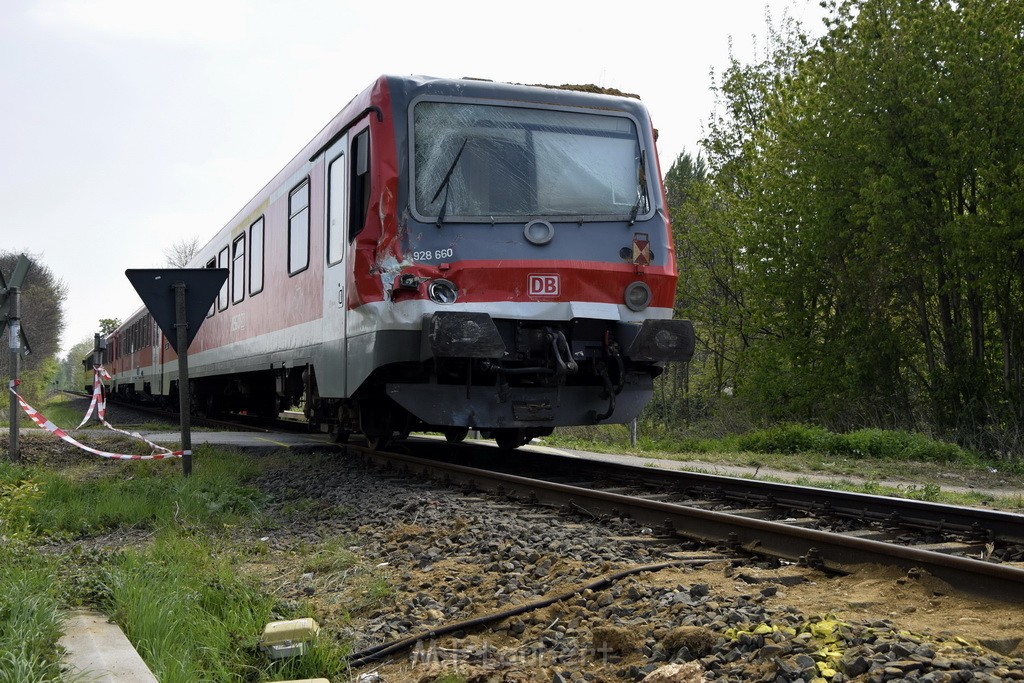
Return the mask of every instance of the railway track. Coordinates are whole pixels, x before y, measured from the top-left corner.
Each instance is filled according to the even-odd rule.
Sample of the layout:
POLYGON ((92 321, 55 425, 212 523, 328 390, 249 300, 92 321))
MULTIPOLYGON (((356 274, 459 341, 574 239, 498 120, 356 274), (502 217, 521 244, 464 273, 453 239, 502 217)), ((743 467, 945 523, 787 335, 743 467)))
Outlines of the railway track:
POLYGON ((627 516, 652 528, 662 538, 681 537, 714 543, 735 551, 801 564, 827 571, 845 573, 865 563, 921 569, 968 593, 1007 600, 1024 600, 1024 515, 774 483, 599 462, 546 454, 496 455, 494 449, 470 445, 438 452, 437 444, 412 441, 405 444, 407 453, 381 452, 350 446, 378 465, 551 506, 568 506, 595 516, 627 516))
MULTIPOLYGON (((269 433, 276 431, 290 432, 307 431, 306 422, 293 419, 276 419, 232 414, 229 419, 217 419, 193 414, 190 421, 193 427, 233 431, 245 431, 269 433)), ((133 412, 153 417, 162 422, 179 424, 178 413, 161 407, 139 403, 123 403, 114 396, 108 395, 107 400, 108 406, 114 406, 119 410, 133 412)), ((91 398, 91 394, 73 391, 65 391, 66 394, 87 400, 91 398)))
MULTIPOLYGON (((1024 600, 1024 515, 928 502, 697 473, 620 464, 525 451, 510 453, 474 443, 441 446, 435 441, 414 439, 396 445, 406 453, 375 451, 355 444, 348 447, 380 465, 551 506, 567 506, 594 515, 627 516, 650 527, 663 538, 682 537, 716 544, 737 551, 841 573, 866 563, 922 569, 964 592, 1003 599, 1024 600)), ((235 416, 231 422, 194 417, 193 424, 209 428, 258 431, 305 430, 304 422, 249 420, 235 416)), ((132 409, 166 419, 176 419, 172 412, 131 405, 132 409)))

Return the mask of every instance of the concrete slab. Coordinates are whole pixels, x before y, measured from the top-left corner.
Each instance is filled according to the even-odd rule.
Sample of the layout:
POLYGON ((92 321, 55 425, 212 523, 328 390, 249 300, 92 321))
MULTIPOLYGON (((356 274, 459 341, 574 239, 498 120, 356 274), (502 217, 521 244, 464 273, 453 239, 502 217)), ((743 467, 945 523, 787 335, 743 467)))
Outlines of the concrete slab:
POLYGON ((65 623, 65 634, 58 642, 65 649, 64 664, 69 668, 68 675, 89 683, 159 683, 156 678, 118 626, 108 621, 106 616, 95 612, 80 611, 71 613, 65 623))

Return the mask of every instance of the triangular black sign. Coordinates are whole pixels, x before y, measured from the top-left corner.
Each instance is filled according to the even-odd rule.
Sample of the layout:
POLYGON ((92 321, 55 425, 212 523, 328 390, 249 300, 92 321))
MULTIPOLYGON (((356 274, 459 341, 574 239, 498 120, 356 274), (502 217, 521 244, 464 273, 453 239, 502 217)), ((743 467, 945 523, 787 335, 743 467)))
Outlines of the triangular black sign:
POLYGON ((185 288, 187 342, 190 346, 219 291, 227 279, 230 270, 223 268, 197 268, 193 269, 128 269, 125 274, 173 348, 178 353, 177 340, 175 302, 175 283, 184 282, 185 288))

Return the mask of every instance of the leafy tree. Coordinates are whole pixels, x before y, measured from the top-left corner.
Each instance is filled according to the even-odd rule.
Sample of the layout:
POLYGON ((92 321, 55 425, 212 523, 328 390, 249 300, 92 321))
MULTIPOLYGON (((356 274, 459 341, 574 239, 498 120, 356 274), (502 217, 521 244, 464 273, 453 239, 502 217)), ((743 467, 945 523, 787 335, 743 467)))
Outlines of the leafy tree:
POLYGON ((697 345, 694 358, 689 364, 670 364, 658 382, 656 396, 647 413, 648 419, 656 419, 671 427, 708 416, 713 412, 723 394, 734 382, 734 354, 737 306, 734 296, 735 265, 733 242, 734 234, 724 220, 724 213, 716 210, 717 200, 708 181, 706 162, 702 156, 684 152, 677 157, 665 177, 666 195, 672 220, 677 264, 680 274, 677 290, 676 308, 680 316, 696 321, 697 345))
POLYGON ((60 360, 57 381, 58 386, 62 389, 81 391, 85 385, 83 378, 83 360, 92 352, 94 345, 94 339, 87 336, 70 348, 65 357, 60 360))
MULTIPOLYGON (((40 397, 56 376, 57 366, 55 359, 59 344, 59 339, 64 327, 63 304, 67 296, 66 285, 42 261, 40 255, 26 254, 30 267, 20 289, 21 325, 30 344, 32 353, 21 360, 21 385, 19 393, 33 399, 40 397)), ((9 278, 19 257, 20 252, 0 252, 0 268, 9 278)), ((10 371, 9 353, 1 353, 0 358, 0 373, 5 378, 9 377, 10 371)), ((6 390, 1 401, 6 407, 8 398, 6 390)), ((2 416, 8 415, 5 409, 2 416)))
POLYGON ((105 318, 99 320, 99 333, 102 335, 107 335, 115 331, 120 326, 122 321, 117 318, 105 318))
POLYGON ((929 428, 998 448, 1024 420, 1024 156, 1020 144, 1024 131, 1024 5, 1010 0, 842 0, 830 3, 826 36, 812 44, 790 25, 772 34, 763 60, 750 66, 733 62, 721 82, 722 114, 713 120, 706 146, 716 204, 708 215, 712 224, 735 229, 736 284, 742 303, 737 390, 768 417, 820 420, 842 426, 866 423, 929 428))

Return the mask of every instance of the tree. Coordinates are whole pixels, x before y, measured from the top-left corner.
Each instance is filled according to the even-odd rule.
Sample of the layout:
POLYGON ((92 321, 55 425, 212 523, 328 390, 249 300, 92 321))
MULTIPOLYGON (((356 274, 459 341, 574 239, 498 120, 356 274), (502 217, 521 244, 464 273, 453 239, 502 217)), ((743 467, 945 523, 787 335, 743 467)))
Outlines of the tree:
MULTIPOLYGON (((42 261, 39 255, 25 254, 31 264, 20 290, 21 325, 30 344, 32 353, 21 360, 21 386, 18 392, 32 399, 39 399, 56 376, 57 372, 56 354, 58 349, 60 336, 64 328, 63 305, 67 295, 66 286, 42 261)), ((11 273, 21 253, 15 252, 0 252, 0 268, 8 277, 11 273)), ((9 376, 10 361, 8 353, 1 353, 0 358, 0 372, 5 378, 9 376)), ((7 392, 3 392, 3 404, 7 405, 7 392)))
POLYGON ((720 206, 708 178, 707 164, 701 155, 693 156, 685 152, 678 156, 665 176, 666 195, 672 222, 679 278, 676 301, 678 316, 695 320, 697 343, 694 357, 688 364, 671 364, 658 382, 658 392, 647 414, 658 416, 669 426, 710 415, 734 382, 736 330, 742 328, 737 317, 743 314, 736 290, 735 232, 720 206))
POLYGON ((927 428, 997 447, 1002 436, 1024 426, 1024 169, 1024 110, 1024 5, 1010 0, 843 0, 829 4, 828 34, 812 45, 792 33, 759 64, 731 66, 723 81, 724 114, 713 121, 707 147, 714 188, 739 233, 738 271, 747 326, 737 388, 771 417, 820 420, 840 427, 868 423, 927 428))
POLYGON ((57 384, 61 389, 80 391, 84 388, 85 384, 83 377, 83 361, 93 350, 95 340, 91 337, 86 337, 69 349, 65 357, 60 360, 57 384))
POLYGON ((105 336, 115 331, 121 324, 121 320, 117 318, 105 318, 99 320, 99 333, 105 336))
POLYGON ((167 266, 175 268, 185 268, 198 252, 201 245, 198 236, 192 236, 175 242, 163 252, 167 266))

